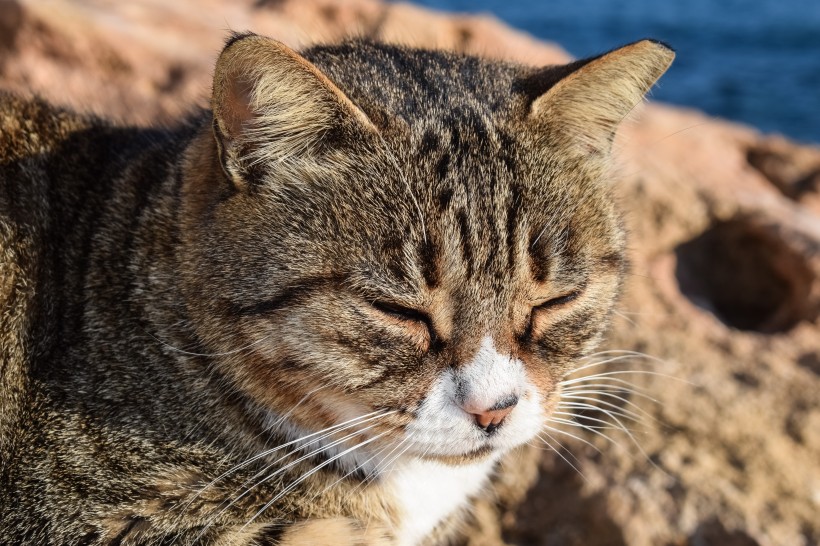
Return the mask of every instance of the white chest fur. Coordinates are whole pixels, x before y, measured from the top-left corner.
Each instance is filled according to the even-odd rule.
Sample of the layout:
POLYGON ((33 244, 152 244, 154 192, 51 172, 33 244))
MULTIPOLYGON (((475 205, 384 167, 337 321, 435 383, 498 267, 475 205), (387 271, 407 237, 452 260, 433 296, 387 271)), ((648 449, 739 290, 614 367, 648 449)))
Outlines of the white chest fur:
POLYGON ((465 505, 469 497, 475 495, 486 485, 495 460, 486 460, 474 465, 462 466, 450 466, 435 462, 412 459, 401 462, 395 469, 390 471, 389 483, 401 508, 401 523, 397 533, 398 543, 402 546, 415 546, 445 518, 456 510, 465 505))

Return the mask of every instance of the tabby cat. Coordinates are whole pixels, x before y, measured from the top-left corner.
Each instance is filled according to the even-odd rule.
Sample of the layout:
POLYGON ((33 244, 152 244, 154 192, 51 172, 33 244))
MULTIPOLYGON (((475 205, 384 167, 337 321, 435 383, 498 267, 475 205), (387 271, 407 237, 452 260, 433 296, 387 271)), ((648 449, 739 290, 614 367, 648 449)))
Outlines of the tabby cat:
POLYGON ((397 545, 441 544, 458 539, 460 524, 488 488, 502 458, 537 436, 560 394, 559 382, 600 340, 624 274, 624 236, 608 190, 607 163, 615 128, 667 68, 675 54, 663 44, 643 40, 595 58, 540 69, 460 55, 358 41, 295 52, 277 41, 252 34, 233 35, 216 63, 211 108, 171 131, 125 127, 5 94, 0 99, 0 542, 6 544, 397 545))

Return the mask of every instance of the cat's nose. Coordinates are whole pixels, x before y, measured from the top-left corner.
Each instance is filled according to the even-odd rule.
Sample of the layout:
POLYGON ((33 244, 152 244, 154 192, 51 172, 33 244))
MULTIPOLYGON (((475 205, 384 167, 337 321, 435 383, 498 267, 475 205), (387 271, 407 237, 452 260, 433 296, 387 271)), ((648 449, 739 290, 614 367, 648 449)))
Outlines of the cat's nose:
POLYGON ((503 398, 490 407, 485 409, 474 403, 467 401, 462 405, 462 409, 474 417, 476 425, 489 433, 493 433, 504 420, 513 410, 519 400, 517 395, 510 395, 503 398))

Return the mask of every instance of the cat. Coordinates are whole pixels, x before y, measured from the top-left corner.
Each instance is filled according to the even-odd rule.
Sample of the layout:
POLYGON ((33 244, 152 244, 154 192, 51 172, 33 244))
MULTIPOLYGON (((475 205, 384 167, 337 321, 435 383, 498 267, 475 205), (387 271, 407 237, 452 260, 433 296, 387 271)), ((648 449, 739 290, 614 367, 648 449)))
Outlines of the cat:
POLYGON ((414 545, 456 542, 471 505, 484 497, 503 460, 537 436, 560 395, 559 382, 601 339, 625 274, 624 232, 610 193, 607 167, 616 127, 668 67, 675 55, 668 46, 648 39, 565 66, 535 68, 450 53, 355 41, 296 52, 275 40, 248 33, 232 35, 216 62, 211 107, 171 130, 128 128, 8 94, 0 97, 0 487, 0 542, 7 544, 263 544, 414 545))

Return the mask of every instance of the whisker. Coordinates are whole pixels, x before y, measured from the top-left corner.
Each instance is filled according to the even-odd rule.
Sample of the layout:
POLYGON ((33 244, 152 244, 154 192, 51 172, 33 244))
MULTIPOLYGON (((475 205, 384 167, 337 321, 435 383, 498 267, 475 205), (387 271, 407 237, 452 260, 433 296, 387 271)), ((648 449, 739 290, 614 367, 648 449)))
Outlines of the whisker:
MULTIPOLYGON (((195 542, 199 540, 214 522, 237 502, 252 492, 255 488, 296 465, 310 458, 319 453, 343 443, 347 440, 353 438, 377 425, 374 424, 358 430, 332 442, 294 460, 283 466, 279 467, 273 472, 269 474, 246 489, 212 517, 210 523, 206 525, 200 533, 195 542)), ((238 489, 241 489, 251 482, 264 475, 272 467, 299 450, 298 448, 284 455, 264 468, 240 485, 238 489)), ((377 416, 369 420, 385 416, 392 412, 388 412, 377 416)), ((347 429, 361 423, 355 423, 341 430, 347 429)), ((335 457, 330 460, 335 460, 335 457)))
MULTIPOLYGON (((574 386, 561 390, 561 393, 572 394, 582 393, 586 391, 604 396, 605 395, 621 395, 638 397, 661 406, 661 402, 649 395, 642 389, 635 387, 628 387, 603 383, 588 383, 574 386)), ((637 408, 639 407, 628 399, 628 398, 624 398, 623 401, 637 408)))
POLYGON ((371 475, 367 477, 365 481, 372 481, 375 477, 379 475, 395 460, 396 460, 412 446, 410 442, 415 434, 416 433, 412 433, 404 438, 393 447, 376 467, 371 475), (407 448, 405 449, 401 449, 403 444, 408 443, 407 448), (395 453, 397 454, 391 460, 390 458, 395 453), (396 453, 398 449, 399 453, 396 453))
MULTIPOLYGON (((573 426, 578 426, 581 428, 593 428, 599 430, 624 430, 619 427, 605 420, 593 417, 587 415, 570 412, 561 412, 557 411, 552 414, 567 416, 569 419, 560 418, 564 423, 573 426), (582 421, 590 421, 596 423, 600 423, 600 425, 596 425, 588 424, 582 421)), ((630 432, 640 432, 631 429, 630 432)))
MULTIPOLYGON (((277 469, 274 473, 269 475, 265 480, 260 481, 240 495, 236 500, 248 494, 252 489, 268 480, 270 478, 293 466, 310 458, 319 453, 343 443, 348 440, 357 436, 362 433, 375 427, 375 424, 364 428, 359 429, 316 449, 277 469)), ((308 446, 330 436, 334 433, 347 430, 359 424, 375 419, 368 419, 368 420, 353 424, 341 429, 333 431, 313 440, 309 443, 288 452, 269 464, 250 478, 247 479, 239 488, 243 487, 260 476, 265 474, 270 468, 308 446)), ((376 417, 382 417, 387 414, 383 414, 376 417)))
POLYGON ((549 418, 546 420, 559 424, 563 424, 586 430, 592 433, 602 437, 616 446, 620 449, 625 453, 629 454, 629 451, 625 448, 621 444, 605 434, 593 428, 590 428, 576 422, 563 419, 557 419, 549 418))
POLYGON ((323 435, 304 445, 309 445, 326 437, 335 432, 340 432, 358 424, 364 423, 381 416, 381 409, 373 412, 354 418, 344 422, 298 438, 259 453, 234 466, 217 477, 201 489, 188 503, 186 508, 193 502, 207 489, 231 474, 251 464, 256 461, 284 448, 314 437, 318 435, 323 435))
POLYGON ((645 353, 628 349, 604 349, 606 350, 597 351, 589 355, 582 357, 581 360, 585 360, 593 358, 600 356, 619 355, 632 355, 640 357, 644 357, 655 358, 645 353))
POLYGON ((617 415, 621 417, 639 423, 643 423, 640 415, 615 405, 597 399, 586 397, 569 397, 575 400, 585 400, 589 402, 596 402, 610 407, 614 409, 608 409, 592 403, 578 402, 566 402, 563 407, 576 407, 579 409, 588 409, 601 412, 613 416, 617 415))
POLYGON ((627 315, 615 310, 613 310, 613 314, 623 319, 631 325, 637 328, 638 324, 628 316, 627 315))
POLYGON ((668 312, 663 313, 653 312, 631 311, 621 309, 617 312, 623 315, 627 315, 645 317, 660 317, 665 318, 673 316, 673 314, 668 312))
POLYGON ((581 442, 589 446, 599 453, 599 454, 603 454, 601 450, 596 446, 592 443, 585 439, 581 437, 564 430, 552 427, 548 425, 544 425, 544 428, 548 429, 553 432, 563 434, 568 436, 573 439, 581 442))
POLYGON ((562 399, 595 401, 618 410, 635 417, 645 417, 652 420, 656 420, 651 414, 636 404, 625 398, 617 395, 610 392, 594 390, 578 390, 567 393, 562 393, 562 399), (626 408, 599 398, 595 398, 580 395, 592 394, 620 401, 636 410, 636 413, 626 408))
MULTIPOLYGON (((379 470, 378 475, 388 476, 389 472, 393 470, 390 465, 395 464, 409 449, 413 447, 412 442, 408 442, 407 446, 403 449, 390 460, 385 463, 379 470)), ((412 434, 405 440, 410 440, 413 436, 412 434)), ((378 474, 374 474, 370 480, 374 479, 378 474)), ((428 451, 429 453, 429 448, 425 452, 425 456, 428 451)))
MULTIPOLYGON (((626 434, 631 441, 647 461, 663 473, 668 476, 668 473, 661 468, 655 463, 651 459, 631 432, 613 412, 593 405, 591 409, 599 411, 611 417, 622 431, 626 434)), ((598 431, 578 423, 579 427, 584 428, 594 433, 599 434, 612 441, 609 437, 603 434, 598 431)), ((596 402, 602 402, 599 400, 592 400, 596 402)))
MULTIPOLYGON (((586 377, 603 377, 619 375, 648 375, 661 377, 684 383, 690 386, 696 387, 696 384, 678 377, 667 374, 645 370, 617 370, 619 371, 604 372, 586 377)), ((569 385, 581 382, 587 378, 577 378, 559 382, 563 385, 569 385)))
POLYGON ((270 338, 270 335, 266 336, 247 345, 233 350, 221 353, 197 353, 184 350, 173 346, 159 338, 150 332, 145 332, 151 337, 163 346, 176 352, 190 356, 205 357, 209 358, 214 357, 229 356, 243 352, 265 341, 270 338))
MULTIPOLYGON (((539 434, 537 437, 572 468, 581 476, 584 481, 588 482, 588 480, 580 470, 566 457, 557 449, 553 446, 544 438, 539 434)), ((553 441, 557 441, 548 434, 547 434, 553 441)), ((560 442, 556 442, 561 446, 560 442)))
POLYGON ((388 433, 385 431, 371 438, 351 447, 318 465, 298 479, 293 482, 267 502, 256 514, 247 521, 239 531, 242 531, 277 501, 300 483, 301 483, 315 473, 339 458, 374 441, 388 433))
POLYGON ((561 443, 562 442, 544 430, 541 430, 539 434, 544 434, 554 442, 565 452, 567 456, 571 457, 579 465, 583 462, 565 446, 561 443))
MULTIPOLYGON (((614 356, 609 356, 601 360, 589 363, 569 371, 566 375, 568 376, 589 368, 599 366, 610 363, 631 359, 642 359, 664 364, 668 364, 668 361, 633 351, 623 351, 622 353, 614 356)), ((589 357, 583 360, 588 360, 593 357, 589 357)), ((599 354, 598 356, 604 356, 599 354)))
MULTIPOLYGON (((585 405, 579 405, 575 406, 562 408, 570 411, 563 412, 554 412, 554 415, 565 415, 569 418, 570 422, 566 423, 572 426, 591 427, 596 425, 587 424, 587 421, 601 423, 597 428, 604 428, 614 430, 632 430, 625 427, 618 426, 612 422, 578 412, 578 410, 582 411, 593 408, 597 411, 603 411, 592 406, 592 408, 582 407, 585 405)), ((613 412, 604 414, 613 418, 616 416, 627 419, 624 415, 613 412)), ((642 424, 633 419, 629 419, 637 424, 642 424)), ((639 431, 646 432, 646 428, 639 431)))
POLYGON ((327 385, 323 385, 316 388, 312 390, 307 393, 294 405, 283 414, 282 414, 280 418, 266 428, 266 430, 270 430, 280 425, 290 416, 291 416, 296 409, 309 398, 318 391, 328 387, 327 385))
POLYGON ((596 430, 600 431, 605 430, 617 430, 622 431, 623 429, 606 422, 606 426, 587 424, 581 422, 576 419, 569 419, 561 417, 551 419, 552 422, 583 429, 589 431, 596 430))
MULTIPOLYGON (((324 494, 337 484, 352 474, 357 470, 375 458, 381 456, 391 445, 387 445, 378 451, 372 456, 352 470, 326 487, 320 492, 315 495, 316 496, 324 494)), ((372 473, 367 474, 364 479, 354 486, 348 493, 348 497, 353 494, 361 487, 362 487, 381 473, 378 462, 372 473)), ((387 455, 388 457, 409 440, 413 437, 413 433, 396 444, 387 455)), ((412 446, 408 444, 407 448, 396 455, 399 456, 412 446)), ((395 426, 389 433, 399 428, 395 426)))
MULTIPOLYGON (((563 382, 558 383, 562 388, 562 392, 575 389, 598 388, 605 388, 624 391, 648 397, 646 389, 642 388, 627 380, 615 377, 601 377, 597 375, 592 375, 579 378, 584 381, 578 381, 567 388, 563 382), (600 383, 594 383, 586 384, 587 381, 600 381, 600 383)), ((656 402, 656 400, 649 398, 656 402)))

